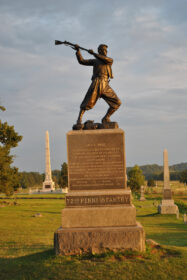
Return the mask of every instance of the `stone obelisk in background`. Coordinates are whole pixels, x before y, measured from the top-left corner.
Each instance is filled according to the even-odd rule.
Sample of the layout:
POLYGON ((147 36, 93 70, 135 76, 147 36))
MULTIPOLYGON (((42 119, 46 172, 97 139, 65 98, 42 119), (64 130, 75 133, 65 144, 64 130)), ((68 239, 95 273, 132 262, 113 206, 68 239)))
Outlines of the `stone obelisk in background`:
POLYGON ((170 181, 169 169, 168 160, 168 153, 166 148, 163 153, 163 157, 164 171, 164 191, 169 192, 167 193, 171 193, 170 184, 169 180, 170 181))
POLYGON ((168 154, 167 149, 165 149, 163 155, 164 173, 164 181, 163 198, 161 203, 158 207, 158 212, 162 214, 175 214, 178 212, 178 208, 177 205, 174 204, 174 200, 172 200, 172 194, 170 186, 170 178, 169 171, 168 158, 168 154))
POLYGON ((45 155, 45 181, 43 183, 43 191, 54 191, 55 189, 55 185, 52 179, 51 171, 50 156, 49 139, 49 134, 47 130, 46 133, 46 138, 45 155))

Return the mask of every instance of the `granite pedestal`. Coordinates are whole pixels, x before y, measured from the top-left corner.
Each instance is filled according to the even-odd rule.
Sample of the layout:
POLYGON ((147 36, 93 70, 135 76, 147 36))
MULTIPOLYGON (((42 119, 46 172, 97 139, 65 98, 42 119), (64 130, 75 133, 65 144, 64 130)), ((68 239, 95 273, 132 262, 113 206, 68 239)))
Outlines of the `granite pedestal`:
POLYGON ((172 200, 164 200, 164 198, 159 206, 158 204, 158 212, 161 214, 178 214, 176 213, 180 210, 178 210, 178 207, 175 203, 174 205, 174 200, 170 199, 172 200))
POLYGON ((172 198, 172 194, 171 189, 165 189, 163 194, 163 198, 160 205, 158 205, 158 212, 161 214, 177 214, 179 212, 178 207, 174 202, 174 200, 172 198))
POLYGON ((136 222, 136 210, 131 201, 131 191, 127 189, 126 184, 125 144, 124 139, 124 132, 120 129, 102 129, 100 130, 70 131, 67 135, 68 157, 68 173, 69 191, 66 197, 66 206, 62 211, 62 226, 55 232, 54 243, 56 254, 70 255, 90 252, 97 253, 109 250, 131 249, 141 251, 145 251, 145 236, 143 228, 140 224, 136 222))

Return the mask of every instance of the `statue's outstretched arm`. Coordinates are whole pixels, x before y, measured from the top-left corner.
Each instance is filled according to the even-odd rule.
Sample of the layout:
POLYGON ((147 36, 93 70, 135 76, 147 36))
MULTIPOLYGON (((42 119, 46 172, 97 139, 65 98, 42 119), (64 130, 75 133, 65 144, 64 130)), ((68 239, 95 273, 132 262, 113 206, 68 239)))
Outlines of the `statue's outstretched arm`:
POLYGON ((97 58, 101 60, 105 63, 111 65, 112 65, 113 61, 113 59, 111 58, 100 54, 94 53, 93 55, 97 58))
POLYGON ((90 50, 88 50, 89 53, 93 55, 97 58, 101 60, 105 63, 111 65, 112 65, 113 61, 113 59, 103 55, 95 53, 91 48, 90 50))
POLYGON ((76 55, 78 61, 81 65, 92 66, 94 65, 94 60, 93 59, 89 59, 89 60, 83 58, 81 53, 80 50, 77 50, 76 55))

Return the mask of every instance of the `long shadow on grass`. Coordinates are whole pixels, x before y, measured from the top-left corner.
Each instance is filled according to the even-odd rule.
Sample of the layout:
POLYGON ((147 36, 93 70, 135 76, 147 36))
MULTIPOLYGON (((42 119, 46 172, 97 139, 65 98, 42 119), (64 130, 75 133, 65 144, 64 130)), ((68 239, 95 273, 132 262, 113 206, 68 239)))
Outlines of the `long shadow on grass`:
POLYGON ((43 213, 56 214, 54 215, 58 214, 62 214, 61 213, 60 211, 56 211, 52 212, 53 211, 39 210, 23 210, 22 212, 38 213, 43 213))
POLYGON ((153 217, 159 215, 157 211, 156 213, 147 214, 143 215, 138 215, 137 213, 137 217, 153 217))
POLYGON ((54 251, 55 250, 51 249, 39 253, 35 253, 30 255, 25 256, 16 258, 0 258, 0 279, 6 280, 11 279, 17 280, 18 279, 44 279, 54 279, 52 278, 45 278, 49 273, 50 275, 51 271, 47 271, 46 263, 50 263, 50 259, 51 259, 51 263, 55 255, 54 251))
POLYGON ((161 201, 162 199, 162 197, 151 197, 145 196, 146 198, 146 200, 151 201, 157 200, 161 201))
POLYGON ((180 223, 182 224, 177 223, 173 223, 167 222, 169 223, 163 223, 157 224, 157 226, 166 228, 175 229, 178 231, 179 230, 185 231, 186 233, 186 240, 187 238, 187 225, 180 223))
POLYGON ((54 249, 50 249, 45 251, 32 254, 31 254, 24 256, 16 258, 10 258, 8 259, 0 258, 0 265, 2 261, 4 262, 8 261, 9 263, 12 259, 13 262, 15 262, 15 260, 21 262, 34 262, 41 263, 45 260, 47 260, 55 256, 55 254, 54 249))
POLYGON ((183 247, 187 246, 187 240, 186 235, 187 235, 184 231, 182 232, 176 232, 160 233, 156 233, 156 232, 151 234, 147 234, 147 238, 153 239, 154 240, 163 245, 167 245, 174 246, 183 247))

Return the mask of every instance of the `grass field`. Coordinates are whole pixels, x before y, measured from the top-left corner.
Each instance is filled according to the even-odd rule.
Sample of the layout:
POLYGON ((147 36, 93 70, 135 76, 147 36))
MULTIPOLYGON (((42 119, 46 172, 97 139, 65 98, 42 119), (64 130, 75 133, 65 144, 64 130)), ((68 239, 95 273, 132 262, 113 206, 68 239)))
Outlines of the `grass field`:
MULTIPOLYGON (((64 206, 64 199, 54 199, 57 198, 63 198, 63 195, 52 195, 53 199, 36 199, 20 199, 12 200, 0 199, 0 279, 23 280, 35 279, 39 280, 50 279, 82 280, 93 279, 104 280, 113 279, 117 280, 128 279, 187 279, 187 225, 184 225, 182 215, 178 219, 173 215, 161 215, 157 214, 157 205, 159 202, 159 194, 148 194, 146 202, 141 202, 135 199, 133 202, 137 209, 137 220, 141 222, 144 227, 147 239, 152 238, 161 245, 153 248, 147 246, 146 252, 142 254, 129 252, 125 253, 115 253, 109 252, 105 254, 68 257, 56 257, 53 250, 53 237, 54 231, 61 225, 61 210, 64 206), (42 217, 33 217, 37 213, 41 213, 42 217)), ((186 206, 187 196, 176 196, 176 201, 178 201, 186 206)))

